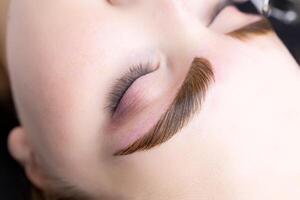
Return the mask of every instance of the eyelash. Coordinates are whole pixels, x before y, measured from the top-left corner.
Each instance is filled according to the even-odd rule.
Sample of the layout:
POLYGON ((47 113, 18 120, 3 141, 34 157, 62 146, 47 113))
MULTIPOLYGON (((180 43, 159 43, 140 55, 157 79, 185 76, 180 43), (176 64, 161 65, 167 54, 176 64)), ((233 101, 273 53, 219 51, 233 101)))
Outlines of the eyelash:
POLYGON ((122 99, 127 91, 134 82, 142 76, 143 76, 153 71, 150 63, 148 63, 144 64, 140 63, 129 68, 129 71, 125 73, 122 77, 123 78, 118 79, 111 91, 112 91, 109 95, 109 103, 108 108, 112 115, 117 109, 122 99))

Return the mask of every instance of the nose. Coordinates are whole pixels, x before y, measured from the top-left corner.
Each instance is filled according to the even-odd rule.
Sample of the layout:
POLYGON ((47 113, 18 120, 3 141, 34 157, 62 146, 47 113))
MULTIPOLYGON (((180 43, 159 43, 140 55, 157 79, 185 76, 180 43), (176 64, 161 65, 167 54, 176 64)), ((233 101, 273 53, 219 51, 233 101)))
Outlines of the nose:
POLYGON ((145 12, 149 13, 149 16, 152 22, 155 26, 155 35, 157 35, 160 47, 162 51, 166 53, 169 58, 171 66, 174 66, 174 70, 179 71, 179 73, 186 72, 188 71, 191 63, 197 53, 199 46, 209 34, 207 27, 190 12, 189 6, 185 0, 147 0, 143 1, 145 12))
POLYGON ((203 31, 204 25, 192 15, 186 4, 184 0, 135 0, 137 7, 135 7, 138 14, 134 17, 140 18, 139 21, 148 29, 153 27, 156 30, 151 30, 153 35, 152 37, 157 37, 160 42, 164 43, 168 41, 172 41, 173 45, 184 42, 188 42, 188 39, 194 39, 203 31))
POLYGON ((123 3, 118 10, 130 17, 125 21, 130 21, 130 26, 134 23, 133 30, 138 30, 137 34, 141 34, 146 37, 151 44, 151 48, 155 48, 166 56, 168 63, 168 68, 170 68, 175 75, 186 74, 189 69, 194 58, 197 53, 199 46, 201 46, 210 33, 204 23, 197 19, 193 13, 191 13, 191 4, 188 2, 194 2, 196 1, 176 0, 140 0, 124 1, 118 0, 123 3))
MULTIPOLYGON (((178 56, 182 56, 187 51, 191 54, 189 51, 198 46, 200 39, 204 37, 207 33, 206 25, 201 18, 201 12, 203 16, 207 15, 208 6, 204 3, 200 3, 196 0, 129 0, 110 0, 117 6, 123 7, 126 12, 131 16, 130 20, 137 22, 136 26, 143 28, 148 36, 152 39, 154 44, 158 43, 162 51, 168 50, 170 54, 175 54, 182 53, 178 56)), ((215 2, 219 0, 211 0, 215 2)))

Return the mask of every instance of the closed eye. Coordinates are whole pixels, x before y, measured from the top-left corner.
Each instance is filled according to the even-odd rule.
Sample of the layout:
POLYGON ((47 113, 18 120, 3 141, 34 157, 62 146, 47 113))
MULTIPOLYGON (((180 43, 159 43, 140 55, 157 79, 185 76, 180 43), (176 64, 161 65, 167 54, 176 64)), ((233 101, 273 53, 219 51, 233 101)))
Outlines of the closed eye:
POLYGON ((223 1, 221 2, 215 7, 213 13, 212 11, 212 15, 210 19, 211 19, 207 26, 209 26, 213 23, 220 13, 224 8, 231 4, 231 1, 229 0, 225 0, 227 1, 223 1))
POLYGON ((141 77, 150 73, 153 72, 153 68, 152 68, 150 63, 145 63, 147 64, 139 64, 131 67, 128 72, 127 72, 118 79, 113 86, 109 95, 108 102, 108 106, 107 106, 112 116, 118 108, 119 105, 122 99, 131 86, 135 81, 141 77))

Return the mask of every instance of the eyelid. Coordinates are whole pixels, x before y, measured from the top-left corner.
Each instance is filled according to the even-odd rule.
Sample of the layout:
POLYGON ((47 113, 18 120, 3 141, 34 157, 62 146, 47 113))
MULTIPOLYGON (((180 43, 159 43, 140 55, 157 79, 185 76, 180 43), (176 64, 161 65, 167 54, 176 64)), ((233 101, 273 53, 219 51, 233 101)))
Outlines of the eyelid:
POLYGON ((109 97, 108 102, 109 102, 108 106, 109 110, 112 115, 116 112, 121 101, 135 81, 136 81, 143 76, 144 76, 156 70, 157 68, 156 66, 154 70, 150 62, 148 62, 144 64, 140 63, 129 68, 129 69, 121 78, 117 80, 112 89, 109 95, 109 97))
POLYGON ((210 26, 216 19, 222 11, 224 9, 229 5, 231 4, 229 0, 224 0, 226 1, 223 1, 220 3, 215 6, 217 7, 215 7, 211 17, 210 21, 207 26, 210 26))

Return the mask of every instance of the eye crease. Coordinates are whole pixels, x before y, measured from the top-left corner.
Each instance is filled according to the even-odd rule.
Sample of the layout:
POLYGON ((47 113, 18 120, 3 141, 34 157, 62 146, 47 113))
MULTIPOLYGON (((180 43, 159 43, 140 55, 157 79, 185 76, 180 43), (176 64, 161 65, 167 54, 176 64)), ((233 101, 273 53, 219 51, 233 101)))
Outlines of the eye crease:
POLYGON ((216 19, 222 10, 225 9, 228 5, 232 4, 232 1, 230 0, 224 0, 226 1, 222 1, 218 4, 217 5, 213 10, 212 15, 211 15, 209 23, 208 22, 207 26, 210 26, 216 19))

